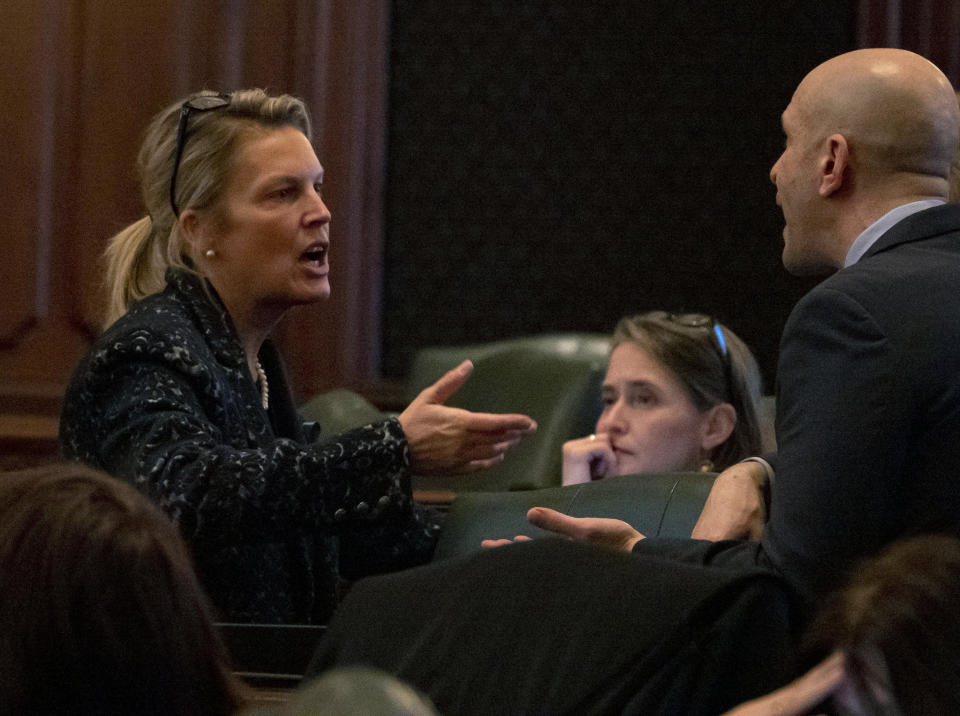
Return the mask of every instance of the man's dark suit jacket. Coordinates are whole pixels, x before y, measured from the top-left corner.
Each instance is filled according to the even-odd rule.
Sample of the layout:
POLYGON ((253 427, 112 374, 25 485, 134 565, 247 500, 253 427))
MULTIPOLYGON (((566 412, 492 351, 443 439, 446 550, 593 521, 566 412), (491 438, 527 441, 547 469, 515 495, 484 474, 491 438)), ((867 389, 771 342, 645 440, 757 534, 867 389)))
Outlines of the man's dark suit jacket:
POLYGON ((841 584, 855 564, 900 537, 937 530, 960 534, 960 205, 944 205, 910 215, 885 232, 857 263, 839 271, 810 291, 794 308, 784 329, 779 358, 776 426, 779 451, 769 519, 761 544, 728 542, 714 544, 685 540, 645 540, 635 551, 727 566, 754 564, 769 567, 786 577, 810 602, 841 584))

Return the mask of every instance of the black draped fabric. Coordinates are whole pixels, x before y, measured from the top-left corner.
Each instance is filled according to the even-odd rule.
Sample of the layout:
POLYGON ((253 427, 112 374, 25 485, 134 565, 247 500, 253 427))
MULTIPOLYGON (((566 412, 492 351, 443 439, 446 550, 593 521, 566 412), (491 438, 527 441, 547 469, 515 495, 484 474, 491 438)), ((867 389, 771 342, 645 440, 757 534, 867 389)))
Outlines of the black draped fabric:
POLYGON ((131 482, 150 496, 176 521, 192 549, 198 571, 223 620, 245 622, 324 623, 334 608, 338 573, 355 576, 423 563, 430 559, 439 527, 436 517, 415 505, 411 497, 406 439, 396 418, 372 424, 321 444, 313 442, 296 415, 279 356, 268 341, 259 354, 269 382, 270 406, 266 412, 229 315, 209 285, 192 272, 170 271, 165 290, 138 302, 100 337, 74 375, 66 395, 60 430, 61 453, 131 482))
POLYGON ((766 571, 735 572, 610 552, 563 540, 543 539, 502 547, 400 573, 362 580, 354 586, 321 642, 310 670, 313 675, 334 667, 363 663, 393 673, 429 695, 443 714, 713 714, 780 685, 789 674, 799 615, 798 604, 784 581, 766 571))

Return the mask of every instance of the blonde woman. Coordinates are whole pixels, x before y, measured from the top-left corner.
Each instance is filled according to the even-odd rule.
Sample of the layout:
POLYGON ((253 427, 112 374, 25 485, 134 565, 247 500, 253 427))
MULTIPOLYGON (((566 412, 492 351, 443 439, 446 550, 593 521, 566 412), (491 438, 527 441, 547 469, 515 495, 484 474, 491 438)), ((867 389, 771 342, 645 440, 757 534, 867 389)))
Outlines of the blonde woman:
POLYGON ((146 216, 111 239, 107 252, 112 322, 77 370, 66 394, 60 436, 62 453, 130 481, 152 497, 177 523, 192 548, 200 574, 223 619, 248 622, 324 622, 334 607, 338 579, 409 566, 429 560, 440 525, 412 501, 409 472, 443 474, 480 469, 502 460, 506 450, 536 426, 528 416, 475 414, 442 405, 467 378, 472 365, 466 362, 419 395, 399 417, 373 424, 317 445, 298 420, 278 354, 267 335, 289 308, 329 297, 330 212, 322 197, 323 169, 311 145, 309 119, 303 102, 288 95, 270 96, 258 89, 227 94, 202 92, 170 105, 153 119, 139 153, 138 164, 146 216))

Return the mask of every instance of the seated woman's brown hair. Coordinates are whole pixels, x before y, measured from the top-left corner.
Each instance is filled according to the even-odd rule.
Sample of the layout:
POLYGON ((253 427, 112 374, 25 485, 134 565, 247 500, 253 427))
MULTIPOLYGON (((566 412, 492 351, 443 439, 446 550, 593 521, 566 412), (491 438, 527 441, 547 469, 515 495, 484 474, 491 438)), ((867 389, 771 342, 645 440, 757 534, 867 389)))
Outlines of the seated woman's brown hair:
POLYGON ((960 658, 960 539, 948 534, 925 534, 896 541, 879 554, 862 562, 847 586, 831 595, 810 627, 802 657, 811 663, 830 654, 797 680, 771 693, 738 706, 722 716, 776 716, 813 713, 866 714, 873 716, 904 716, 960 713, 960 691, 957 687, 960 658))
POLYGON ((809 652, 836 650, 844 653, 845 669, 852 693, 847 695, 843 705, 855 703, 866 712, 881 714, 937 714, 960 713, 960 690, 956 684, 960 672, 960 540, 949 534, 926 534, 895 542, 879 555, 863 563, 847 586, 832 597, 811 629, 809 652))
POLYGON ((14 714, 232 714, 241 702, 241 688, 230 672, 225 651, 213 627, 210 610, 194 572, 189 554, 175 526, 137 490, 102 473, 74 464, 58 464, 0 475, 0 712, 14 714))

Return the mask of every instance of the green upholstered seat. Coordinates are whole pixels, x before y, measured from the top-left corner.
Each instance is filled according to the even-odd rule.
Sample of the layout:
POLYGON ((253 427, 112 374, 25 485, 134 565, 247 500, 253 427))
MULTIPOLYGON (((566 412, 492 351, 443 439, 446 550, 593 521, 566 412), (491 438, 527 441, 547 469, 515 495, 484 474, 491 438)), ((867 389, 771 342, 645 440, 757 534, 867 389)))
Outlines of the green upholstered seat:
POLYGON ((526 512, 533 506, 549 507, 577 517, 609 517, 625 520, 647 536, 688 537, 702 509, 715 477, 714 473, 683 472, 617 476, 589 483, 519 492, 460 492, 450 507, 434 556, 435 560, 459 556, 479 550, 482 539, 512 538, 519 534, 537 538, 548 534, 526 522, 526 512))
POLYGON ((383 419, 391 414, 380 410, 358 393, 345 389, 336 389, 316 395, 298 409, 303 420, 318 422, 322 437, 331 437, 351 429, 383 419))
POLYGON ((479 412, 522 413, 532 416, 538 423, 538 431, 509 451, 504 462, 483 472, 453 477, 414 477, 413 486, 420 490, 486 491, 527 490, 560 484, 561 451, 564 441, 593 432, 601 407, 600 388, 606 368, 609 337, 596 334, 550 334, 468 346, 426 348, 418 352, 411 370, 408 394, 410 400, 422 389, 467 358, 474 361, 474 371, 466 383, 446 404, 479 412))
POLYGON ((468 358, 476 364, 488 356, 521 348, 534 349, 547 354, 565 356, 582 360, 590 365, 601 364, 605 370, 609 352, 610 336, 606 334, 583 332, 551 333, 510 338, 490 342, 448 346, 431 346, 420 349, 415 354, 406 383, 407 387, 406 396, 408 403, 424 388, 433 383, 445 373, 468 358))

